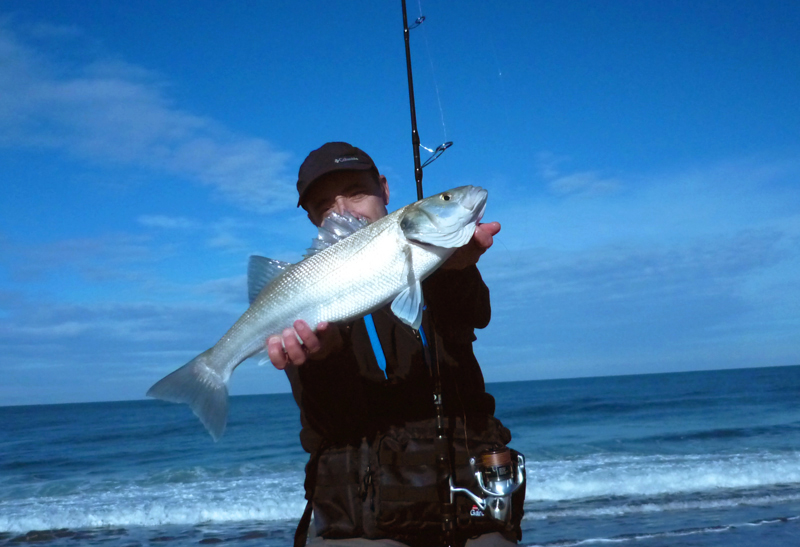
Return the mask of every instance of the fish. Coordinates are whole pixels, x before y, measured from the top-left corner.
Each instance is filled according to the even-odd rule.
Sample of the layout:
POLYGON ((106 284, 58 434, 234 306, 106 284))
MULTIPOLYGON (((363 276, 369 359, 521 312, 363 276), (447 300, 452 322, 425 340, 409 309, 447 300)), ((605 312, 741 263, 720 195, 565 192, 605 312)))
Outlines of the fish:
POLYGON ((215 345, 156 383, 147 392, 147 396, 167 401, 188 404, 216 442, 225 430, 228 412, 228 382, 235 368, 245 360, 266 350, 266 340, 301 319, 313 328, 321 322, 348 322, 364 316, 390 303, 392 312, 403 322, 417 331, 421 323, 424 303, 421 282, 440 266, 458 249, 470 241, 485 210, 488 192, 479 186, 462 186, 419 200, 364 226, 344 219, 323 222, 317 241, 304 259, 295 264, 259 257, 251 257, 248 270, 248 288, 252 304, 215 345))

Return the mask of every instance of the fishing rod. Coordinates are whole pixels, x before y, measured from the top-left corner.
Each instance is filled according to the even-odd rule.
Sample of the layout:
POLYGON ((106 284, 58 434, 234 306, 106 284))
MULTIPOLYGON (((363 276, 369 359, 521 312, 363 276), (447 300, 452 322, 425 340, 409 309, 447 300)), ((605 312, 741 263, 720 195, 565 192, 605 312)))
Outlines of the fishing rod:
MULTIPOLYGON (((413 86, 413 80, 410 50, 410 30, 408 25, 406 5, 405 0, 401 0, 402 4, 405 50, 406 58, 411 119, 412 133, 412 142, 415 172, 417 195, 418 200, 423 199, 423 191, 422 182, 423 174, 419 150, 420 145, 420 141, 417 129, 415 102, 413 86)), ((425 19, 421 17, 417 20, 420 24, 425 19)))
MULTIPOLYGON (((452 443, 445 429, 444 411, 440 365, 439 360, 432 357, 424 332, 421 328, 416 332, 423 346, 423 357, 431 374, 433 382, 433 396, 436 419, 436 435, 434 441, 434 450, 436 462, 437 490, 441 511, 443 540, 447 547, 453 547, 455 543, 456 513, 451 487, 453 474, 451 453, 452 443)), ((417 200, 423 199, 423 189, 422 185, 423 171, 420 156, 420 142, 417 126, 410 51, 410 37, 405 0, 401 0, 403 16, 405 51, 406 55, 412 134, 412 142, 417 193, 417 200)), ((447 147, 441 150, 425 163, 425 166, 441 155, 447 147)), ((419 26, 425 19, 421 14, 412 28, 419 26)), ((431 342, 436 345, 435 334, 431 342)))
POLYGON ((421 14, 411 27, 409 27, 405 0, 401 0, 403 16, 405 50, 406 58, 410 108, 412 133, 412 143, 415 171, 415 176, 417 192, 417 199, 420 200, 424 197, 422 184, 423 172, 423 168, 431 163, 440 156, 448 148, 454 143, 446 142, 440 145, 434 150, 426 149, 433 154, 425 163, 421 163, 420 152, 421 143, 417 129, 416 113, 410 50, 410 30, 420 26, 425 20, 425 16, 421 14))
MULTIPOLYGON (((442 537, 444 545, 451 547, 457 546, 456 538, 458 522, 456 513, 455 494, 466 495, 473 503, 473 511, 477 509, 481 516, 486 515, 500 522, 510 523, 512 494, 523 486, 525 481, 524 456, 516 452, 516 465, 513 460, 512 451, 506 447, 496 447, 481 453, 480 458, 471 457, 470 462, 481 493, 477 495, 467 488, 458 487, 454 484, 455 472, 454 468, 455 450, 453 438, 454 416, 450 415, 446 425, 443 398, 441 367, 436 349, 436 335, 433 331, 430 344, 421 326, 416 334, 423 347, 423 358, 431 374, 436 425, 433 451, 435 456, 437 491, 441 514, 442 537)), ((424 168, 443 154, 454 143, 446 142, 434 149, 425 149, 433 154, 422 164, 420 158, 420 142, 417 126, 410 51, 410 31, 423 23, 426 18, 422 14, 409 28, 405 0, 401 0, 403 15, 404 34, 412 131, 412 140, 418 200, 423 198, 422 180, 424 168)), ((429 310, 429 326, 435 326, 435 318, 429 310)))

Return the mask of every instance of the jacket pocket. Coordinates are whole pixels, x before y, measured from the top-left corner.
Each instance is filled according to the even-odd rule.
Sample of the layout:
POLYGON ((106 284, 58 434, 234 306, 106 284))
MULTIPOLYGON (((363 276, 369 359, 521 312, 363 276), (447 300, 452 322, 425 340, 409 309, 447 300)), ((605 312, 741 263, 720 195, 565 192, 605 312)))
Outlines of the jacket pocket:
MULTIPOLYGON (((439 472, 437 465, 435 419, 408 423, 405 428, 391 428, 377 438, 373 446, 374 458, 371 495, 370 513, 365 505, 364 524, 366 537, 391 537, 412 546, 441 544, 443 537, 442 503, 439 491, 439 472)), ((505 446, 511 439, 508 430, 495 418, 487 416, 469 421, 470 428, 457 418, 447 435, 453 440, 448 455, 451 462, 453 483, 457 486, 481 495, 470 460, 486 449, 505 446)), ((453 517, 456 523, 456 539, 460 545, 468 538, 491 532, 499 532, 511 540, 518 539, 524 488, 512 503, 516 512, 508 523, 496 521, 479 511, 472 500, 463 494, 454 496, 453 517)), ((449 488, 444 495, 449 502, 449 488)))
POLYGON ((339 538, 358 537, 363 534, 362 506, 365 492, 361 486, 362 467, 360 454, 362 450, 351 445, 342 447, 328 448, 320 455, 317 467, 316 483, 313 496, 314 521, 317 535, 327 538, 339 538))

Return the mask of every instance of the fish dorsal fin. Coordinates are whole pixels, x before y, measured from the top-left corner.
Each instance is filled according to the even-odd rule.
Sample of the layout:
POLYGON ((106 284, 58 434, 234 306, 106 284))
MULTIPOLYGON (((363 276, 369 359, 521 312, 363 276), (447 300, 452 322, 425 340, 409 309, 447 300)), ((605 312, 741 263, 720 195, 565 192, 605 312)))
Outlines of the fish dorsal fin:
POLYGON ((414 330, 418 330, 421 324, 424 304, 422 289, 420 280, 414 275, 411 249, 407 246, 405 250, 406 257, 403 274, 406 278, 406 287, 393 301, 391 305, 392 312, 402 321, 413 328, 414 330))
POLYGON ((249 260, 248 267, 248 297, 251 304, 257 297, 261 290, 279 275, 288 269, 293 264, 256 255, 252 255, 249 260))
POLYGON ((319 232, 316 238, 312 239, 312 244, 307 250, 304 258, 310 257, 342 240, 351 235, 369 223, 368 219, 356 217, 349 212, 345 211, 343 215, 333 212, 326 216, 322 224, 319 228, 319 232))

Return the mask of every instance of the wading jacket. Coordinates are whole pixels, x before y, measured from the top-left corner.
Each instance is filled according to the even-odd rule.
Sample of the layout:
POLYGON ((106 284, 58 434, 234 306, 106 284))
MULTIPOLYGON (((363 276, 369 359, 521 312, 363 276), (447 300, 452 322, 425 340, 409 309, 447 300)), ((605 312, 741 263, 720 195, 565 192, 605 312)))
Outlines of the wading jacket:
MULTIPOLYGON (((301 411, 301 444, 306 451, 313 453, 324 438, 329 445, 358 444, 361 440, 387 428, 435 416, 431 375, 424 360, 422 343, 418 334, 395 317, 388 305, 372 314, 386 361, 386 372, 381 370, 375 355, 381 348, 373 348, 364 321, 360 319, 347 325, 344 331, 344 349, 322 360, 311 360, 300 366, 286 368, 295 399, 301 411)), ((483 375, 473 352, 474 329, 486 327, 491 316, 489 292, 475 265, 461 270, 438 270, 422 283, 425 306, 422 327, 433 359, 439 362, 445 413, 453 416, 494 415, 494 398, 486 392, 483 375)))
POLYGON ((438 270, 422 284, 426 308, 423 315, 422 329, 433 363, 438 361, 449 449, 437 444, 433 380, 424 357, 421 335, 397 319, 387 306, 371 314, 381 346, 374 348, 363 318, 346 326, 343 350, 325 359, 286 369, 301 413, 301 444, 312 455, 306 469, 306 496, 309 502, 295 538, 295 547, 303 545, 312 510, 317 535, 330 539, 359 537, 395 539, 412 547, 432 547, 448 542, 460 547, 469 538, 496 531, 512 541, 519 540, 524 488, 513 497, 511 518, 507 523, 492 520, 462 494, 450 506, 441 500, 450 498, 440 490, 446 483, 436 456, 449 451, 450 477, 455 485, 479 492, 470 459, 487 449, 507 445, 512 436, 494 416, 495 399, 486 392, 482 372, 473 352, 474 329, 486 327, 490 318, 489 292, 475 265, 462 270, 438 270), (448 540, 443 531, 443 514, 452 515, 454 524, 448 540), (374 353, 382 351, 386 364, 383 372, 374 353))

